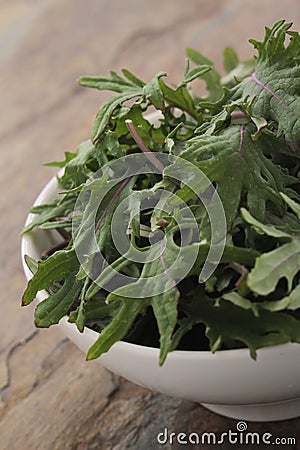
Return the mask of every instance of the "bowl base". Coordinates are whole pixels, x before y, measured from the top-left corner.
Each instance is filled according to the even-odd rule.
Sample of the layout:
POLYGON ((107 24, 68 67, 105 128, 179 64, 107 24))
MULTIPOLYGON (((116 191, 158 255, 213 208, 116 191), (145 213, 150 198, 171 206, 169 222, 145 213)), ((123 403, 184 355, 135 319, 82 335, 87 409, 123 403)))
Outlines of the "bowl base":
POLYGON ((200 404, 211 411, 226 417, 248 421, 267 422, 285 420, 300 417, 300 398, 286 401, 265 404, 247 405, 221 405, 201 403, 200 404))

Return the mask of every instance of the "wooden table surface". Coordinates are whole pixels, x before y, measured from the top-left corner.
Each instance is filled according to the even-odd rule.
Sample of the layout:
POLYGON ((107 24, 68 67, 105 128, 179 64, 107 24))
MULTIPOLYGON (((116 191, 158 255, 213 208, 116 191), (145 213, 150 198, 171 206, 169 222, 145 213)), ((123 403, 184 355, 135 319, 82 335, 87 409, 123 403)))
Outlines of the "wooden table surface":
MULTIPOLYGON (((49 330, 36 330, 33 325, 33 306, 20 309, 20 298, 26 282, 21 267, 19 234, 27 212, 36 195, 54 172, 53 168, 41 167, 44 162, 63 159, 63 151, 74 150, 79 142, 88 138, 94 114, 107 94, 78 87, 76 80, 81 74, 106 75, 109 69, 119 70, 126 67, 148 81, 158 70, 168 71, 170 81, 180 81, 184 68, 184 48, 194 47, 214 59, 220 69, 222 61, 222 49, 226 46, 234 46, 242 58, 253 55, 248 37, 262 38, 266 26, 281 18, 293 21, 296 29, 300 30, 300 15, 299 0, 276 1, 272 0, 191 0, 183 2, 179 0, 89 0, 85 2, 78 0, 0 0, 0 168, 1 254, 0 292, 1 298, 0 331, 0 449, 20 450, 117 449, 137 449, 180 448, 179 444, 159 446, 156 437, 166 427, 172 432, 211 432, 220 433, 236 429, 236 421, 216 415, 194 403, 167 397, 136 386, 107 372, 96 363, 86 363, 83 355, 55 327, 49 330)), ((261 433, 268 432, 276 436, 296 437, 300 449, 300 419, 274 423, 248 423, 248 430, 261 433)), ((201 448, 217 448, 212 444, 201 448)))

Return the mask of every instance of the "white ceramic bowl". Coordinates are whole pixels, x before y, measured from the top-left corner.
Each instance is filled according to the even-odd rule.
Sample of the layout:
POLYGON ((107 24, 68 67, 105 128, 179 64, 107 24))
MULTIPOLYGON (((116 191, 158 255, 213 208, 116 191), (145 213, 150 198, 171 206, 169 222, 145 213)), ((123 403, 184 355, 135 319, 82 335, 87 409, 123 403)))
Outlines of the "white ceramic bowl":
MULTIPOLYGON (((164 394, 199 402, 211 410, 229 417, 253 421, 268 421, 288 419, 300 415, 300 345, 291 343, 260 349, 256 361, 250 358, 248 349, 224 350, 213 354, 208 351, 175 351, 169 354, 162 368, 158 364, 159 350, 123 342, 118 342, 105 354, 98 358, 99 363, 106 368, 134 383, 164 394)), ((28 281, 32 275, 24 261, 24 255, 27 254, 38 260, 41 252, 56 241, 57 232, 43 231, 37 229, 23 236, 21 245, 23 268, 28 281)), ((65 335, 85 353, 98 337, 98 333, 86 328, 82 334, 64 317, 58 324, 65 335)), ((36 199, 35 204, 47 202, 57 195, 56 178, 52 178, 36 199)), ((39 301, 47 296, 46 291, 40 291, 37 297, 39 301)), ((33 215, 29 214, 26 223, 32 221, 33 215)))

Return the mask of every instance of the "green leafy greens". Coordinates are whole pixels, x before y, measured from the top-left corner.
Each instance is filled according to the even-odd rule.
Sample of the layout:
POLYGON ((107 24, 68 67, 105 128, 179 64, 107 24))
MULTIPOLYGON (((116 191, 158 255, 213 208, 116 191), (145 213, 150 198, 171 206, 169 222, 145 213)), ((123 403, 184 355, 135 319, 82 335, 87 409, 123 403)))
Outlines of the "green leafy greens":
POLYGON ((50 164, 63 169, 57 177, 60 194, 49 203, 35 206, 30 210, 36 216, 22 232, 29 233, 36 227, 59 232, 64 241, 46 252, 38 263, 26 256, 27 265, 34 273, 23 295, 23 306, 31 303, 39 291, 46 289, 49 296, 37 306, 35 313, 36 327, 48 327, 67 315, 81 333, 87 326, 99 332, 99 337, 88 352, 87 359, 97 358, 119 340, 160 347, 160 365, 164 362, 169 352, 178 349, 213 350, 248 347, 253 358, 259 348, 287 342, 300 342, 300 156, 300 34, 290 30, 291 24, 279 21, 271 28, 267 28, 263 42, 250 40, 259 53, 251 61, 239 61, 234 49, 224 49, 224 64, 226 75, 222 77, 209 59, 192 49, 187 50, 188 61, 182 82, 171 88, 166 82, 166 74, 160 71, 148 84, 126 69, 121 76, 111 70, 110 77, 82 77, 79 81, 81 86, 114 92, 113 96, 99 108, 92 130, 91 140, 81 143, 75 153, 66 152, 64 161, 50 164), (188 171, 181 174, 181 183, 174 179, 171 166, 146 175, 131 176, 108 191, 98 209, 97 199, 108 182, 105 172, 100 180, 90 178, 106 165, 125 156, 143 152, 159 170, 158 154, 174 155, 192 163, 206 175, 215 187, 224 207, 227 225, 225 250, 213 274, 203 283, 199 283, 198 278, 208 253, 211 236, 208 214, 197 194, 190 188, 188 171), (143 252, 151 250, 151 239, 162 232, 169 244, 168 251, 153 259, 137 262, 132 261, 130 250, 121 255, 115 245, 111 230, 112 221, 118 206, 130 195, 129 207, 123 214, 132 247, 143 252), (175 194, 182 204, 172 210, 184 217, 187 234, 185 243, 180 242, 176 221, 172 215, 154 208, 141 209, 145 195, 164 189, 175 194), (86 210, 77 213, 80 224, 78 242, 84 242, 90 227, 94 227, 99 252, 90 250, 83 265, 76 255, 72 233, 76 202, 88 180, 89 184, 86 210), (196 248, 197 256, 189 273, 176 284, 166 270, 180 246, 182 250, 180 262, 188 261, 196 248), (113 280, 111 273, 99 258, 100 251, 117 273, 132 277, 132 282, 108 291, 104 287, 113 280), (154 276, 163 274, 168 289, 143 298, 134 298, 135 293, 151 285, 154 276), (208 96, 200 98, 191 91, 189 84, 200 79, 205 81, 208 96), (196 243, 190 237, 193 233, 185 208, 193 212, 199 230, 199 239, 196 243), (159 111, 159 123, 154 127, 146 114, 153 108, 159 111), (88 267, 94 274, 94 282, 86 273, 88 267), (94 222, 89 221, 94 210, 94 222))

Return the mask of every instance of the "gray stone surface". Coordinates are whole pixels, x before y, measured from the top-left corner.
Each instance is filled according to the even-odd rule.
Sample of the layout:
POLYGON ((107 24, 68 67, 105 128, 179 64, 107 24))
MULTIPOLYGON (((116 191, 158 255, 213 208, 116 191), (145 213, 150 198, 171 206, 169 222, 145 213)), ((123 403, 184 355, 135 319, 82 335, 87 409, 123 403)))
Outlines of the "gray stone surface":
MULTIPOLYGON (((55 329, 35 331, 32 318, 34 305, 21 310, 20 301, 25 282, 21 266, 19 236, 27 211, 40 189, 54 173, 54 169, 41 167, 44 162, 62 159, 64 150, 73 150, 77 144, 89 136, 91 124, 98 107, 108 95, 78 87, 75 80, 82 74, 104 75, 111 69, 119 70, 126 67, 148 81, 159 69, 168 72, 170 81, 179 81, 184 68, 184 48, 191 46, 210 56, 221 67, 223 47, 230 45, 237 49, 241 57, 248 58, 253 52, 247 41, 249 37, 262 38, 264 26, 282 18, 293 21, 296 29, 300 28, 299 0, 272 1, 242 0, 150 0, 88 0, 57 0, 38 2, 34 0, 2 0, 0 19, 0 156, 1 267, 0 280, 1 303, 0 326, 0 448, 4 450, 80 449, 160 449, 155 436, 166 427, 175 432, 221 432, 235 428, 236 421, 220 417, 193 403, 170 398, 147 391, 110 374, 95 363, 86 363, 83 355, 55 329)), ((295 436, 299 440, 300 419, 277 423, 248 425, 251 431, 272 433, 276 436, 295 436)), ((166 445, 162 448, 178 448, 166 445)), ((216 448, 211 445, 203 448, 216 448)))

